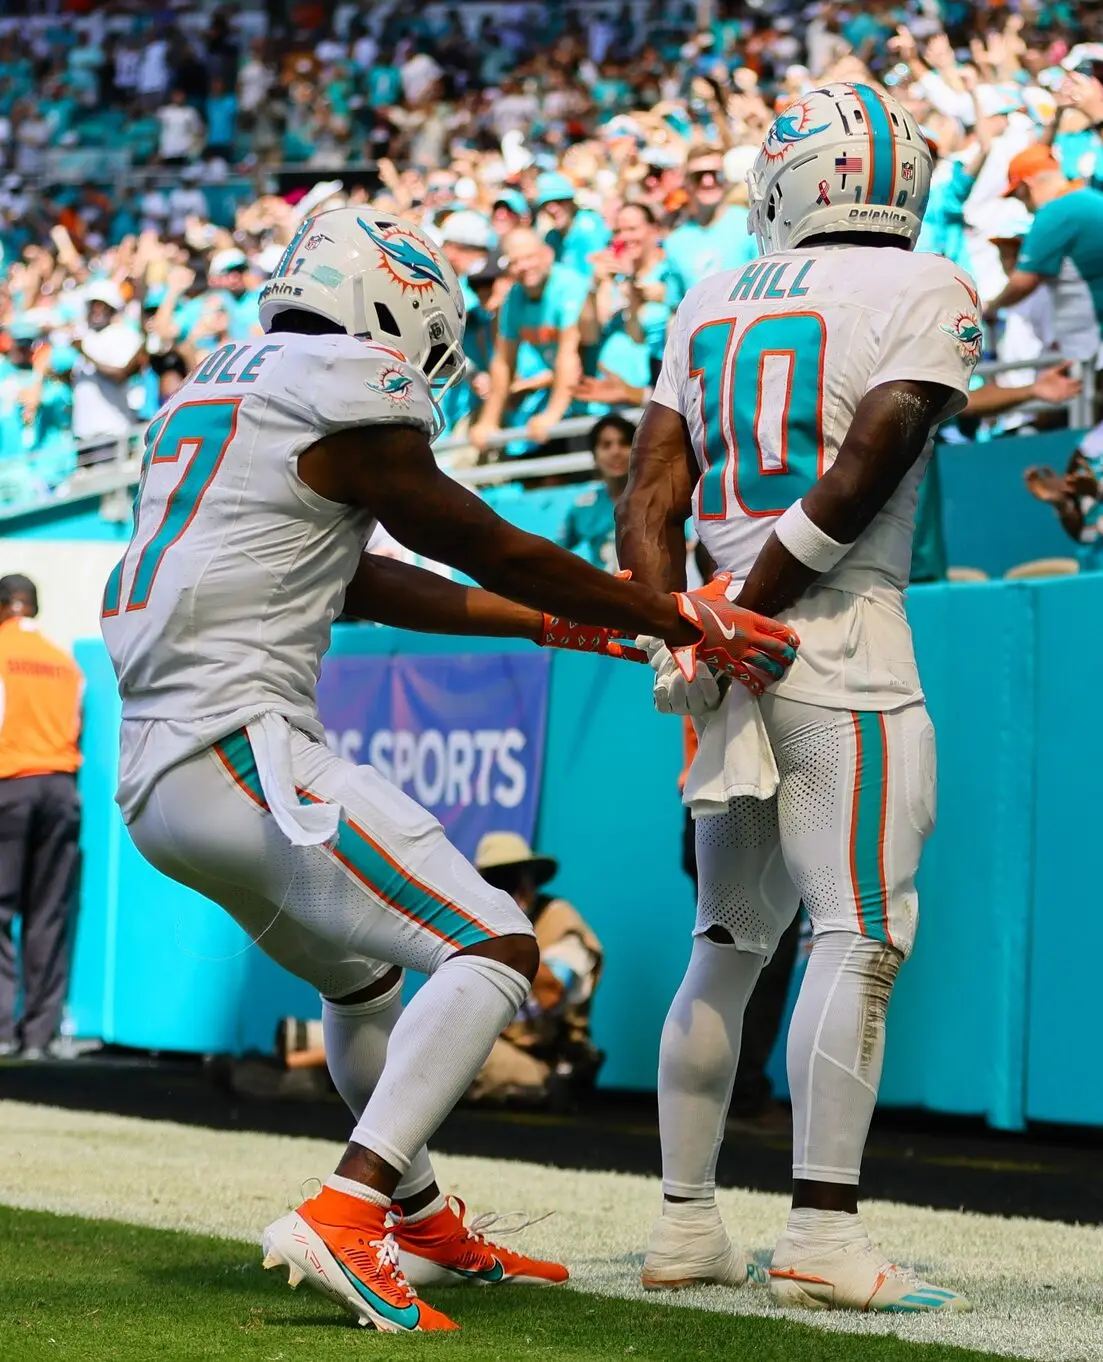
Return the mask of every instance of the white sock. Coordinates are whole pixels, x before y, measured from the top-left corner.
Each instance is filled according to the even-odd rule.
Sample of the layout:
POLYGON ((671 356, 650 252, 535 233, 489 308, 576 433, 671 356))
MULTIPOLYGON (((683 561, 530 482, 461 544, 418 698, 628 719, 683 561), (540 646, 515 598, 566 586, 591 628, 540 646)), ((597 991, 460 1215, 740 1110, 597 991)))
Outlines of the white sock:
POLYGON ((762 956, 696 936, 687 971, 670 1008, 661 1036, 658 1085, 659 1122, 662 1148, 663 1190, 665 1195, 714 1201, 716 1165, 739 1058, 744 1011, 765 961, 762 956))
POLYGON ((427 981, 398 1020, 390 1036, 384 1069, 351 1138, 367 1148, 405 1175, 410 1171, 413 1159, 442 1122, 483 1065, 499 1033, 515 1017, 529 990, 529 979, 507 965, 485 957, 461 954, 450 957, 427 981))
MULTIPOLYGON (((361 1003, 346 1005, 323 999, 323 1030, 327 1065, 336 1088, 355 1118, 360 1119, 384 1068, 389 1036, 402 1013, 402 979, 382 997, 361 1003)), ((414 1155, 407 1172, 396 1189, 394 1199, 400 1202, 422 1192, 434 1182, 435 1175, 427 1150, 423 1148, 414 1155)))
POLYGON ((882 1069, 887 1005, 902 958, 899 952, 882 942, 844 932, 824 932, 816 935, 788 1034, 787 1065, 793 1112, 794 1148, 793 1178, 857 1186, 862 1156, 876 1100, 882 1069))
POLYGON ((391 1206, 391 1199, 381 1192, 355 1180, 346 1178, 335 1173, 325 1179, 324 1185, 331 1189, 356 1198, 373 1205, 387 1207, 391 1206))
MULTIPOLYGON (((438 1192, 431 1202, 414 1214, 403 1214, 402 1221, 403 1225, 414 1225, 439 1213, 447 1205, 445 1196, 438 1192)), ((396 1194, 396 1201, 399 1199, 396 1194)))

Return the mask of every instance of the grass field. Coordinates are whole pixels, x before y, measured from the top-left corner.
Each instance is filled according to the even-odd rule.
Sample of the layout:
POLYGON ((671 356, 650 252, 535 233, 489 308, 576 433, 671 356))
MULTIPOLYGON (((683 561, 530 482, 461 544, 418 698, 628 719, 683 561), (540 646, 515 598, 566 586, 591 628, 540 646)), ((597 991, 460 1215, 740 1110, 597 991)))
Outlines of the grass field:
POLYGON ((276 1273, 263 1273, 251 1244, 161 1230, 0 1208, 0 1356, 7 1362, 106 1362, 175 1362, 186 1359, 224 1359, 228 1362, 346 1362, 354 1353, 379 1358, 447 1357, 452 1362, 510 1362, 514 1359, 546 1359, 550 1362, 603 1362, 607 1359, 754 1358, 758 1362, 938 1362, 980 1362, 995 1355, 885 1338, 854 1338, 762 1316, 736 1316, 533 1288, 459 1289, 434 1292, 434 1299, 463 1325, 460 1335, 403 1337, 372 1335, 358 1329, 330 1304, 307 1290, 292 1295, 276 1273))
MULTIPOLYGON (((436 1160, 441 1181, 476 1210, 555 1212, 523 1233, 528 1251, 568 1262, 573 1278, 567 1289, 434 1290, 429 1297, 464 1326, 460 1335, 392 1338, 355 1329, 333 1306, 303 1290, 292 1295, 282 1274, 261 1272, 257 1245, 262 1227, 299 1199, 302 1182, 332 1167, 338 1148, 325 1141, 224 1131, 0 1101, 0 1362, 171 1362, 210 1359, 314 1362, 441 1349, 457 1360, 704 1358, 744 1361, 932 1362, 1006 1356, 1103 1362, 1103 1235, 1097 1228, 870 1202, 866 1220, 889 1252, 971 1295, 977 1310, 968 1316, 875 1316, 777 1311, 764 1291, 702 1288, 656 1299, 639 1288, 640 1253, 659 1198, 654 1180, 625 1174, 568 1171, 515 1161, 443 1155, 436 1160)), ((726 1188, 717 1196, 727 1222, 759 1260, 765 1259, 785 1217, 785 1197, 726 1188)))

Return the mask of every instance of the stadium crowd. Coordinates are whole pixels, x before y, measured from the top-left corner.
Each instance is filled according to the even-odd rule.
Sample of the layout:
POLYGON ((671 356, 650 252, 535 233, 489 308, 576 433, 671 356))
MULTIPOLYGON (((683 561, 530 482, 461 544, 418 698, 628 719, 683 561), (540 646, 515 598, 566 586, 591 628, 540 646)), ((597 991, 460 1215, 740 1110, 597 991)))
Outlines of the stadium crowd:
MULTIPOLYGON (((1032 387, 1046 352, 1095 361, 1103 306, 1103 172, 1103 9, 1063 3, 973 4, 941 0, 867 6, 728 3, 473 3, 457 8, 366 2, 336 9, 302 4, 282 30, 257 11, 180 12, 173 20, 125 3, 81 15, 5 20, 0 27, 0 347, 0 503, 15 504, 65 486, 77 464, 111 452, 178 385, 198 356, 255 332, 257 292, 306 213, 342 202, 366 202, 422 221, 461 275, 468 308, 468 380, 447 396, 448 458, 489 459, 545 447, 563 417, 600 415, 644 402, 660 366, 667 324, 686 288, 707 273, 754 259, 745 177, 768 124, 792 101, 824 80, 855 79, 889 87, 919 119, 937 153, 937 174, 919 248, 940 251, 974 273, 993 319, 987 357, 1023 360, 1023 370, 998 377, 1021 400, 1053 391, 1032 387), (1029 212, 1081 185, 1083 251, 1063 239, 1030 296, 1009 292, 1023 247, 1039 258, 1029 212), (1054 194, 1031 198, 1047 175, 1054 194)), ((984 406, 989 434, 1027 427, 1038 418, 998 396, 984 406)))

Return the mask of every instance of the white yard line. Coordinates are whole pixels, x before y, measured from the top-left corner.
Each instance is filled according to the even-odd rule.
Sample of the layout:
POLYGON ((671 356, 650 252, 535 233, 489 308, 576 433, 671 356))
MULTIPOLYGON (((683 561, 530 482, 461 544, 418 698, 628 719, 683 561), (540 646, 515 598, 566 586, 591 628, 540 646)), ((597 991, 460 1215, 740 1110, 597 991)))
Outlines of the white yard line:
MULTIPOLYGON (((0 1203, 255 1241, 266 1223, 300 1200, 301 1183, 332 1168, 339 1148, 325 1141, 223 1131, 0 1101, 0 1203)), ((916 1208, 873 1201, 866 1206, 866 1221, 890 1254, 918 1265, 931 1280, 968 1291, 977 1310, 971 1316, 882 1316, 787 1312, 804 1323, 855 1333, 878 1333, 1039 1359, 1103 1362, 1103 1232, 1098 1228, 916 1208)), ((557 1214, 524 1232, 527 1251, 562 1260, 570 1266, 579 1290, 627 1298, 643 1297, 637 1281, 641 1252, 658 1205, 657 1182, 634 1175, 562 1170, 519 1162, 441 1155, 436 1159, 442 1185, 476 1209, 557 1214)), ((755 1254, 766 1258, 785 1220, 786 1199, 781 1195, 728 1189, 718 1195, 729 1228, 755 1254)), ((762 1291, 703 1288, 660 1298, 672 1304, 719 1311, 778 1314, 762 1291)))

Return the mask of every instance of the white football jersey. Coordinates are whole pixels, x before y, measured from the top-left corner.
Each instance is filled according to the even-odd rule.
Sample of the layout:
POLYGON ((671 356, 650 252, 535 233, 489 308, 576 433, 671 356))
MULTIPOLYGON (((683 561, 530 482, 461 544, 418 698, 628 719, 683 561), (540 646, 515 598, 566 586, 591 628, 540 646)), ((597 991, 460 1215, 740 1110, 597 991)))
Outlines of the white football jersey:
MULTIPOLYGON (((692 498, 697 533, 719 567, 743 582, 778 518, 832 465, 863 396, 876 386, 895 380, 929 380, 954 392, 939 420, 962 410, 982 342, 974 280, 944 257, 879 247, 842 246, 801 249, 771 255, 703 280, 686 295, 672 324, 653 400, 684 415, 701 473, 692 498)), ((908 580, 919 485, 930 456, 930 444, 889 501, 839 564, 786 615, 803 639, 798 661, 776 690, 815 702, 886 708, 921 696, 901 596, 908 580), (841 600, 839 592, 867 602, 841 600)))
POLYGON ((322 737, 314 691, 331 629, 374 523, 364 510, 327 501, 298 478, 298 457, 324 435, 347 429, 402 424, 433 430, 434 412, 426 381, 399 353, 343 335, 316 337, 277 333, 259 340, 225 345, 200 364, 149 424, 131 542, 106 584, 101 628, 119 680, 123 709, 119 803, 129 821, 161 772, 265 713, 277 713, 315 736, 322 737))

